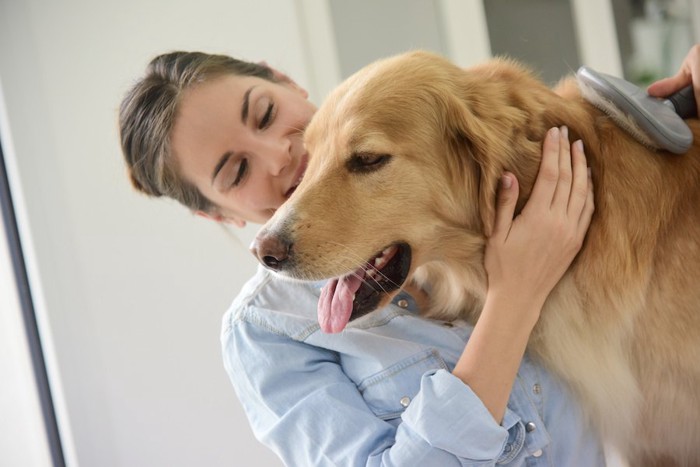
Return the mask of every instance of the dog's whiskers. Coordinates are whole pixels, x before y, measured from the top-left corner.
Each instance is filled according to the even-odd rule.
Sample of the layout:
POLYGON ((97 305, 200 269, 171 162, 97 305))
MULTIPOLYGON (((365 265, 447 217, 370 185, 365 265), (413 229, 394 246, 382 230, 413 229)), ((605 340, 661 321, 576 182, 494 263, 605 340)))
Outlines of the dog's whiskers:
POLYGON ((365 283, 370 284, 366 279, 368 277, 387 294, 387 291, 382 284, 374 275, 378 275, 384 281, 398 288, 401 287, 373 265, 358 255, 351 249, 342 243, 336 242, 328 242, 334 245, 341 246, 344 250, 343 252, 346 256, 346 258, 354 263, 359 263, 365 271, 374 271, 373 275, 366 274, 362 280, 365 283))

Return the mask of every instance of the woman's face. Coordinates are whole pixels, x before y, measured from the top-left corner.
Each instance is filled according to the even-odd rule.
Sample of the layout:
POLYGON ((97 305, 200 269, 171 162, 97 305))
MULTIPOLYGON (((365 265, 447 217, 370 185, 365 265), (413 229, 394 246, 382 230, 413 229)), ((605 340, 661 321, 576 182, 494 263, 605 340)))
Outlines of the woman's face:
POLYGON ((245 221, 264 223, 291 194, 303 176, 308 158, 302 142, 302 133, 317 108, 307 99, 307 93, 291 81, 275 83, 256 77, 228 75, 197 85, 186 91, 182 99, 171 137, 171 144, 180 175, 197 187, 200 192, 220 208, 214 213, 199 213, 211 218, 244 225, 245 221))

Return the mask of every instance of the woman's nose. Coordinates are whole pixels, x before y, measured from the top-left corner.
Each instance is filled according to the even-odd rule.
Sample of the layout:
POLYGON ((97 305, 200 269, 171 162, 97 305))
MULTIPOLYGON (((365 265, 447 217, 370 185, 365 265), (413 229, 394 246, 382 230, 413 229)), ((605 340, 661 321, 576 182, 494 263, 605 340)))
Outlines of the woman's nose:
POLYGON ((291 150, 291 144, 289 140, 283 139, 278 142, 272 147, 270 149, 268 161, 270 169, 270 173, 273 175, 280 175, 290 163, 292 159, 291 150))

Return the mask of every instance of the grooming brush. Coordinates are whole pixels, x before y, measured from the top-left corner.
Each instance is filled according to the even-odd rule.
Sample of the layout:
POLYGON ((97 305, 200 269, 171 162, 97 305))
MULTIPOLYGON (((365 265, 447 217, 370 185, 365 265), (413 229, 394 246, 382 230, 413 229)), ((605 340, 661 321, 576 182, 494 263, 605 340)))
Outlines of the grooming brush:
POLYGON ((609 116, 621 127, 642 144, 652 149, 666 150, 676 154, 684 153, 692 146, 693 136, 683 118, 697 117, 697 107, 691 85, 666 98, 658 98, 650 96, 643 90, 628 81, 595 71, 582 65, 576 73, 577 79, 583 98, 609 116))

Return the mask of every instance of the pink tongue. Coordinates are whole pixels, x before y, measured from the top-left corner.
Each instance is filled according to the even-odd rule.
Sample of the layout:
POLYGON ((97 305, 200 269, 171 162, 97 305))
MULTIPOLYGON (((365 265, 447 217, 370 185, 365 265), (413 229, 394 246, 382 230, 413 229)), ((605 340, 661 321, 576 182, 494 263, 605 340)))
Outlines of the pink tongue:
POLYGON ((361 284, 364 277, 365 271, 361 268, 343 277, 329 280, 325 287, 322 289, 318 304, 318 321, 323 332, 330 333, 336 333, 342 331, 346 326, 350 319, 353 307, 354 296, 361 284))

